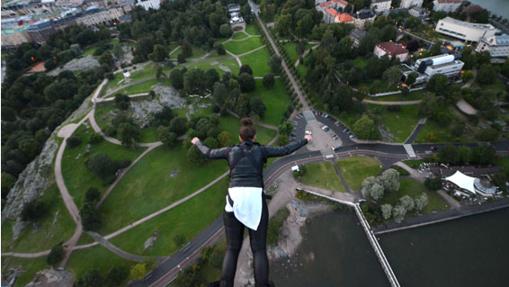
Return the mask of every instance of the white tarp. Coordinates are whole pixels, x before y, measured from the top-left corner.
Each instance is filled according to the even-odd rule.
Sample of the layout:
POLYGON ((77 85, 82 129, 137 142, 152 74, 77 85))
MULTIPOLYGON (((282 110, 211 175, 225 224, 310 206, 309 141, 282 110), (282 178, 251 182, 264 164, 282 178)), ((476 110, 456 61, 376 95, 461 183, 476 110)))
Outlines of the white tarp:
POLYGON ((453 183, 459 187, 472 193, 475 194, 474 182, 476 178, 468 176, 459 171, 456 171, 456 173, 444 179, 453 183))

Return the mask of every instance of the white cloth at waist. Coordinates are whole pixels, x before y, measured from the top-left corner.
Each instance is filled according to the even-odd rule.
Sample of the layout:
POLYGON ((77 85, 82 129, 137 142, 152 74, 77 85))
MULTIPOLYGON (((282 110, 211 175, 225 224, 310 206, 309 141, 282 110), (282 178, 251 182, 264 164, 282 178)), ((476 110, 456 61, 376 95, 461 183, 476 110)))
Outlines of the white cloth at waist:
POLYGON ((262 195, 263 189, 259 187, 233 187, 228 189, 228 193, 230 197, 233 202, 233 206, 230 205, 227 195, 226 199, 225 212, 233 212, 236 218, 247 227, 251 229, 256 231, 260 222, 262 214, 262 195))

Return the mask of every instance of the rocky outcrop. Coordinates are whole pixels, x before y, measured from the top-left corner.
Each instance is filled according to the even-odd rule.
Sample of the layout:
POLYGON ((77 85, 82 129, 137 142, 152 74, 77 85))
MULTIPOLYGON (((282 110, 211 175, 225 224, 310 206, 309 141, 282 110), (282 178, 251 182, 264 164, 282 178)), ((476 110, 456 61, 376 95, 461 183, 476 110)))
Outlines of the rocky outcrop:
POLYGON ((172 87, 160 85, 155 85, 153 90, 156 94, 157 98, 155 99, 131 100, 131 104, 132 118, 140 127, 145 127, 149 124, 153 117, 153 115, 163 110, 164 107, 182 107, 185 103, 184 99, 181 98, 178 91, 172 87))
POLYGON ((73 274, 70 272, 63 270, 46 269, 41 271, 37 273, 32 281, 24 287, 65 287, 69 286, 69 287, 73 286, 75 280, 73 274))
POLYGON ((285 221, 280 231, 279 239, 277 245, 268 249, 268 254, 269 260, 273 261, 281 258, 292 257, 302 241, 301 227, 305 225, 307 220, 313 217, 332 210, 332 206, 330 205, 317 202, 305 202, 297 200, 293 200, 286 206, 290 212, 288 217, 285 221))
POLYGON ((2 220, 6 219, 15 219, 19 217, 25 205, 39 197, 42 192, 48 187, 52 172, 52 165, 58 146, 57 142, 55 140, 55 133, 46 142, 39 156, 36 157, 25 169, 19 176, 15 184, 8 195, 6 204, 2 212, 2 220))
MULTIPOLYGON (((269 261, 275 261, 282 258, 291 258, 297 250, 303 239, 301 229, 306 223, 308 219, 332 210, 334 206, 327 204, 318 202, 308 201, 304 202, 296 199, 290 202, 286 207, 289 211, 289 215, 281 227, 278 242, 276 246, 269 247, 267 250, 269 261)), ((251 251, 248 254, 248 266, 240 266, 237 270, 238 275, 237 279, 241 286, 250 287, 254 286, 253 261, 251 251)))
POLYGON ((74 59, 68 62, 63 66, 55 69, 49 72, 48 75, 53 76, 55 76, 62 72, 67 70, 70 71, 84 71, 89 70, 100 67, 100 64, 97 59, 96 59, 92 56, 87 56, 80 58, 74 59))

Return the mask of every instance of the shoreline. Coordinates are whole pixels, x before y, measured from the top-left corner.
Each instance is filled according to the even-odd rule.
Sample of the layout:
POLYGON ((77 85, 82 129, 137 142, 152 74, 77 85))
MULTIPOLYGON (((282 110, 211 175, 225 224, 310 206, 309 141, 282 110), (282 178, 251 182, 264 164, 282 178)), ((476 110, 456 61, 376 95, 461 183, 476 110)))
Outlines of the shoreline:
POLYGON ((452 209, 442 212, 423 215, 406 219, 401 223, 390 222, 388 223, 379 225, 372 228, 374 234, 378 235, 415 228, 436 224, 462 218, 464 217, 477 215, 502 209, 509 208, 509 198, 505 198, 477 206, 473 205, 469 206, 464 206, 456 209, 452 209))

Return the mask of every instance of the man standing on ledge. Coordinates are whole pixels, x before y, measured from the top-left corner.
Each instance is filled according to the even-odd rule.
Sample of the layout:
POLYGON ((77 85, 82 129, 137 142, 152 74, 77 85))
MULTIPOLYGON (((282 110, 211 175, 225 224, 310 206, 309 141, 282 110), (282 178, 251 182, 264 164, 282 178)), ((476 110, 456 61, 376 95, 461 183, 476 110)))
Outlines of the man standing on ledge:
POLYGON ((281 147, 276 147, 260 145, 256 141, 256 131, 253 122, 250 118, 242 118, 239 138, 240 144, 230 147, 211 149, 206 146, 196 137, 192 139, 192 143, 209 159, 224 159, 228 161, 230 171, 229 175, 230 179, 223 218, 227 242, 227 248, 223 263, 221 281, 212 283, 208 286, 233 287, 238 257, 242 244, 243 239, 244 227, 248 228, 250 243, 254 261, 255 287, 267 287, 274 286, 268 279, 269 269, 266 248, 266 242, 268 222, 268 210, 264 192, 263 167, 266 162, 267 158, 287 155, 292 153, 312 140, 311 135, 306 135, 304 139, 296 141, 281 147))

